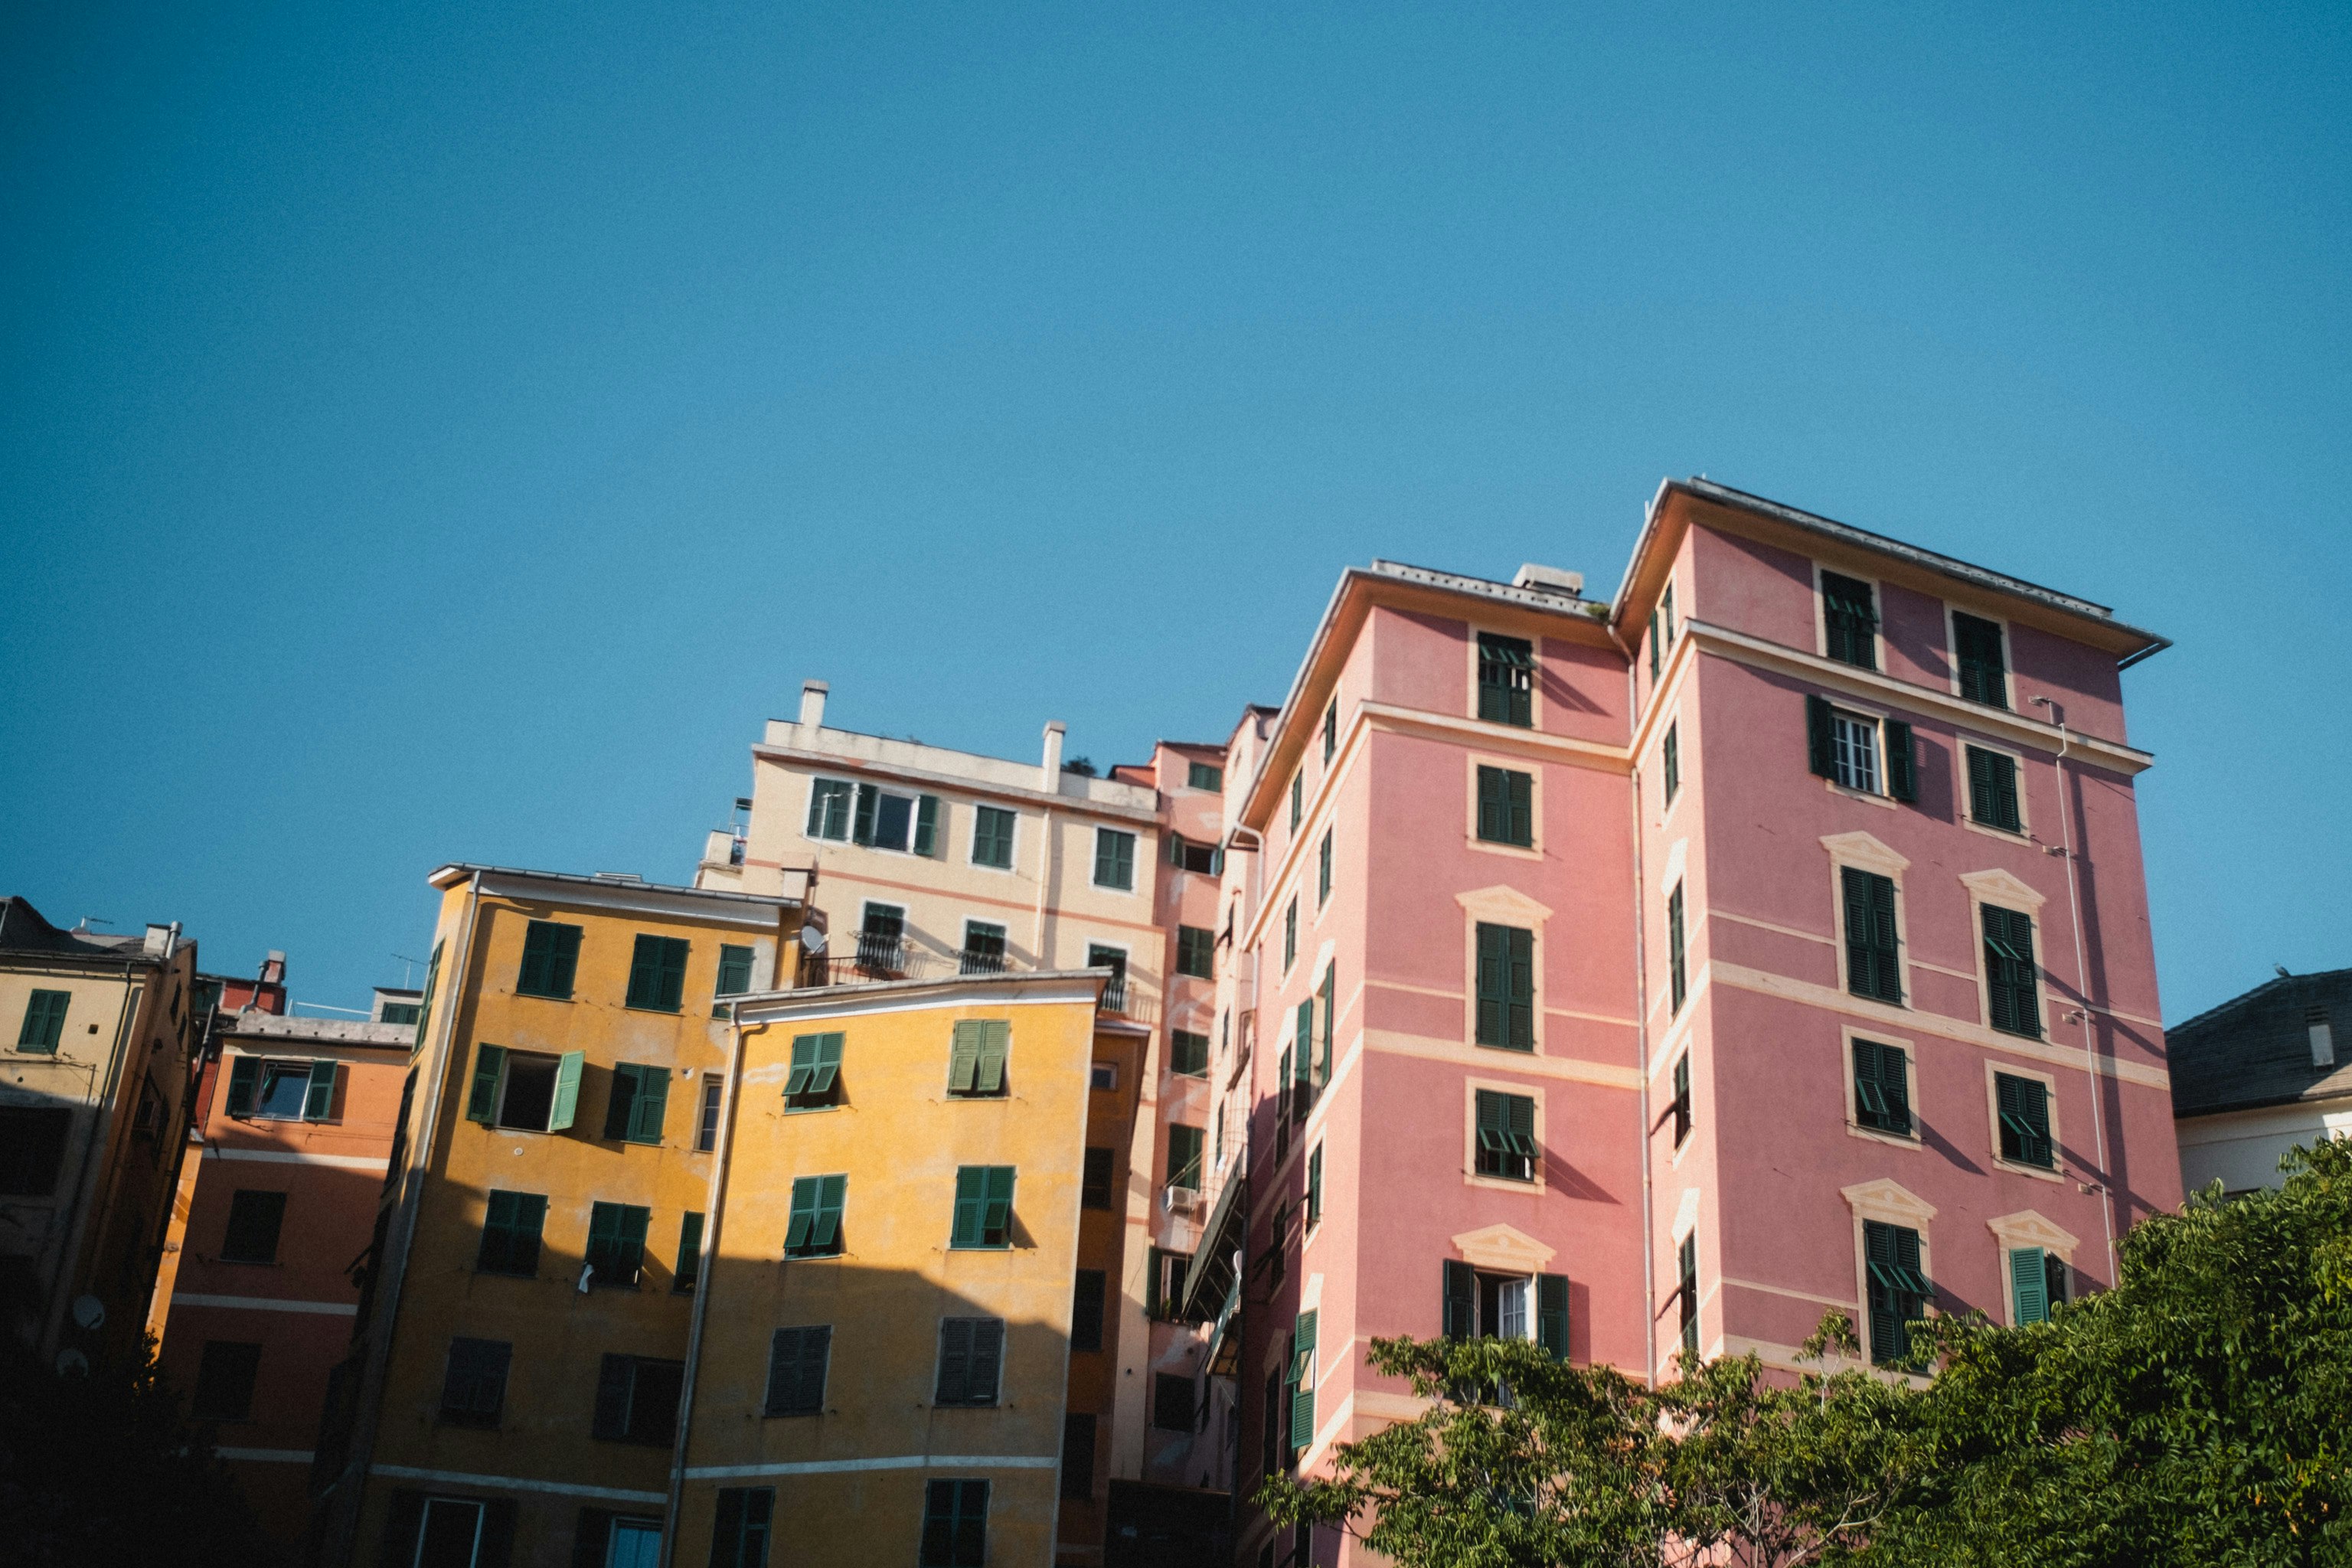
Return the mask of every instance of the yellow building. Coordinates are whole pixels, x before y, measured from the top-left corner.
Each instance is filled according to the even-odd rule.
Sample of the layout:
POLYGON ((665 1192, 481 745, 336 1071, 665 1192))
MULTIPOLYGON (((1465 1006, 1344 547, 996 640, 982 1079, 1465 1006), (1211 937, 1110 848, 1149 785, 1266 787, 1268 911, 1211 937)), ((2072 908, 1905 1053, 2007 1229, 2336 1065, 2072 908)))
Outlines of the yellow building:
POLYGON ((340 1372, 320 1447, 323 1561, 396 1563, 401 1568, 555 1568, 578 1561, 650 1568, 657 1556, 703 1215, 708 1214, 730 1037, 725 996, 768 988, 800 921, 795 900, 648 885, 635 878, 581 877, 453 864, 431 879, 444 893, 418 1044, 362 1297, 352 1356, 340 1372))
POLYGON ((1106 970, 972 975, 835 986, 748 998, 736 1006, 743 1038, 721 1161, 710 1283, 697 1307, 678 1510, 677 1563, 752 1568, 774 1563, 1035 1565, 1099 1563, 1120 1326, 1118 1270, 1129 1226, 1147 1213, 1148 1194, 1127 1168, 1145 1041, 1139 1031, 1097 1023, 1106 970))

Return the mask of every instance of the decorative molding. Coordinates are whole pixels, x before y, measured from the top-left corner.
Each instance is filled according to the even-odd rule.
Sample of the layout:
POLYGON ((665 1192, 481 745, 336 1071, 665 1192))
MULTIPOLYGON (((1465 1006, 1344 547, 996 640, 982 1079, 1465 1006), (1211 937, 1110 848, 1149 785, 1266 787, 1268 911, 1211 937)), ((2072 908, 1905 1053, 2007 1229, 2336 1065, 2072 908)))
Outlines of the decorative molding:
POLYGON ((1455 900, 1467 912, 1476 919, 1490 919, 1502 923, 1515 922, 1532 925, 1550 918, 1553 910, 1518 889, 1504 885, 1492 886, 1458 893, 1455 900))
POLYGON ((1889 1177, 1874 1181, 1842 1188, 1842 1194, 1859 1217, 1918 1226, 1935 1219, 1937 1208, 1889 1177))
POLYGON ((2077 1237, 2037 1212, 2027 1210, 1988 1220, 1988 1226, 2003 1250, 2032 1247, 2039 1247, 2069 1261, 2080 1243, 2077 1237))
POLYGON ((1847 833, 1822 837, 1819 841, 1837 862, 1894 877, 1906 870, 1911 861, 1865 830, 1847 833))
POLYGON ((2024 908, 2038 912, 2046 902, 2046 897, 2007 870, 1996 868, 1960 874, 1958 879, 1978 900, 2004 908, 2024 908))
POLYGON ((1464 1260, 1476 1266, 1511 1273, 1531 1274, 1542 1271, 1556 1255, 1556 1251, 1508 1224, 1498 1224, 1454 1236, 1451 1240, 1464 1260))

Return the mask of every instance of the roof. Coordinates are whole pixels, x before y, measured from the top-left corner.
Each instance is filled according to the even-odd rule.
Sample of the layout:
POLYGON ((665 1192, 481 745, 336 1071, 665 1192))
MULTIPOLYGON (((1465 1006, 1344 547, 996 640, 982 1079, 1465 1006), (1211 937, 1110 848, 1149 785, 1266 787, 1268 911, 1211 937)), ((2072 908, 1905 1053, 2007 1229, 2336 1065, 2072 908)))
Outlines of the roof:
POLYGON ((344 1043, 408 1048, 416 1038, 417 1027, 415 1024, 392 1024, 353 1019, 331 1019, 274 1015, 257 1009, 247 1009, 229 1016, 221 1026, 224 1037, 267 1037, 329 1043, 344 1043))
POLYGON ((143 939, 126 937, 97 938, 55 928, 27 900, 16 896, 0 897, 0 952, 87 960, 153 962, 155 956, 143 952, 143 939))
POLYGON ((517 878, 569 884, 611 891, 641 891, 739 904, 784 908, 799 907, 802 900, 777 895, 763 895, 651 882, 634 875, 614 873, 587 874, 538 870, 467 862, 450 862, 436 869, 427 879, 431 885, 446 889, 478 873, 487 877, 517 878))
POLYGON ((2352 968, 2310 974, 2280 976, 2166 1032, 2175 1115, 2184 1117, 2269 1106, 2352 1098, 2352 968), (2319 1018, 2328 1021, 2338 1043, 2333 1066, 2312 1064, 2309 1026, 2319 1018))

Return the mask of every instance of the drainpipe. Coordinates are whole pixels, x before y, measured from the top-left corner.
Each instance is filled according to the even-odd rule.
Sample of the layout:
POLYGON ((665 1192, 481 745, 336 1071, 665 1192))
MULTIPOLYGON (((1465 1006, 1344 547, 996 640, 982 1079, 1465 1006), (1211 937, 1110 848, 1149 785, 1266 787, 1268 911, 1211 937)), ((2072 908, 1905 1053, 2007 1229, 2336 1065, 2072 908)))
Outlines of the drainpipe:
POLYGON ((672 1568, 680 1518, 697 1376, 710 1291, 713 1261, 717 1256, 731 1161, 732 1137, 742 1081, 747 1034, 768 1029, 766 1022, 745 1026, 737 1016, 740 1002, 729 1002, 729 1026, 733 1036, 727 1093, 723 1099, 717 1154, 707 1199, 707 1215, 696 1280, 695 1300, 682 1378, 682 1389, 661 1541, 659 1568, 672 1568))
POLYGON ((73 1289, 76 1261, 89 1229, 92 1206, 84 1201, 90 1182, 92 1167, 103 1144, 110 1142, 115 1120, 110 1110, 127 1040, 143 990, 136 983, 136 961, 125 960, 123 967, 124 994, 102 1087, 93 1083, 92 1116, 86 1134, 70 1212, 75 1217, 65 1247, 58 1255, 41 1352, 45 1359, 54 1357, 62 1329, 60 1320, 73 1289))
MULTIPOLYGON (((1656 1387, 1655 1331, 1656 1327, 1654 1200, 1651 1167, 1650 1063, 1647 1035, 1645 899, 1640 769, 1629 760, 1629 814, 1631 822, 1636 958, 1635 1010, 1639 1081, 1637 1094, 1640 1128, 1640 1176, 1643 1244, 1642 1251, 1645 1341, 1644 1363, 1645 1385, 1656 1387)), ((1610 623, 1602 624, 1627 663, 1629 731, 1637 727, 1638 665, 1634 655, 1610 623)))
POLYGON ((2095 1146, 2110 1289, 2120 1284, 2116 1237, 2115 1196, 2111 1182, 2104 1125, 2103 1098, 2091 1015, 2088 975, 2079 898, 2076 857, 2071 844, 2072 808, 2063 763, 2073 742, 2062 705, 2046 697, 2035 697, 2032 700, 2048 710, 2061 734, 2062 745, 2053 763, 2060 795, 2063 858, 2065 861, 2074 957, 2076 961, 2081 1019, 2095 1135, 2095 1146))

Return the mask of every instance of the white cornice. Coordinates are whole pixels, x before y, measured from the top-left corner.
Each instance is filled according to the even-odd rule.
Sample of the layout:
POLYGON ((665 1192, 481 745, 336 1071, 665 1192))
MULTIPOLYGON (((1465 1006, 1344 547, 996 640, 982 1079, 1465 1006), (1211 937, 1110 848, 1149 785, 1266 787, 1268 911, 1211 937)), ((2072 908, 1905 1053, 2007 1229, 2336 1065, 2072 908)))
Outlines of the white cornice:
POLYGON ((734 1000, 735 1020, 742 1024, 783 1023, 964 1005, 1094 1005, 1111 973, 1105 969, 964 975, 931 980, 873 983, 752 994, 734 1000))
POLYGON ((1051 809, 1157 827, 1160 819, 1156 808, 1130 806, 961 775, 908 767, 844 752, 818 752, 762 742, 752 745, 754 759, 792 763, 819 773, 837 773, 902 782, 915 786, 963 796, 1016 801, 1042 809, 1051 809))

